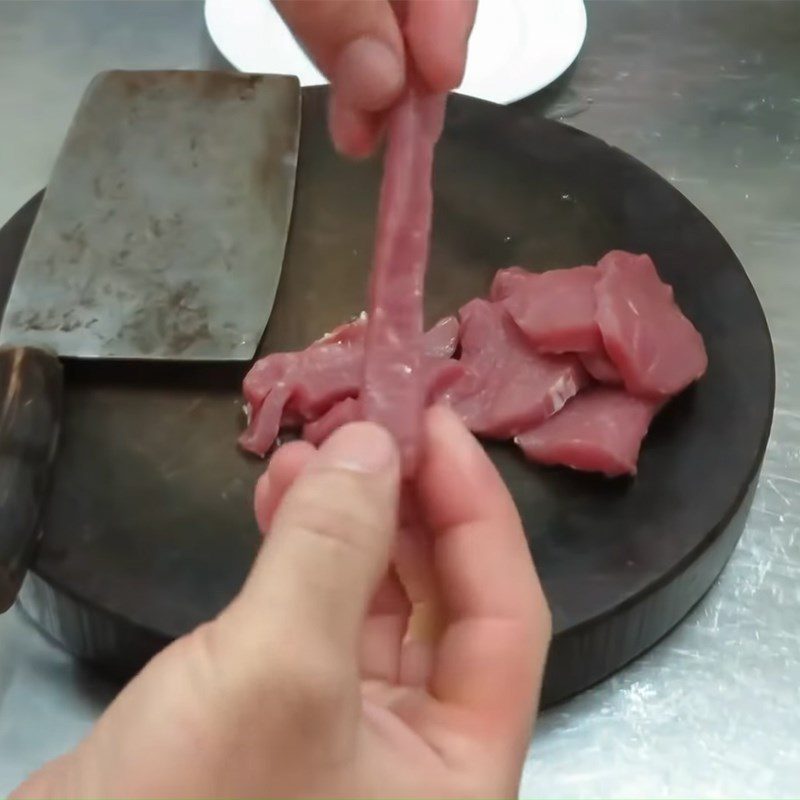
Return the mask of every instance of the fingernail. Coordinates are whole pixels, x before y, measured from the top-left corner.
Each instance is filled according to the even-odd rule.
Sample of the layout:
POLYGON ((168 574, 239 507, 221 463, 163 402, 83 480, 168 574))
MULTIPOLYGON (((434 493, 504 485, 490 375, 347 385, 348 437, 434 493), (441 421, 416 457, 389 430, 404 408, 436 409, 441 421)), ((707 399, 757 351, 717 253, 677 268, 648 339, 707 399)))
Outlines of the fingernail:
POLYGON ((361 110, 376 111, 386 108, 400 92, 404 83, 404 66, 401 57, 390 47, 380 40, 369 37, 360 37, 347 44, 338 57, 334 70, 333 83, 338 94, 349 104, 361 110))
POLYGON ((388 468, 399 460, 396 445, 387 431, 372 423, 362 422, 347 425, 335 432, 319 450, 318 462, 328 466, 334 466, 359 472, 372 473, 380 472, 388 468))
POLYGON ((332 138, 335 148, 340 154, 351 158, 360 159, 365 158, 371 155, 376 145, 377 135, 377 127, 370 118, 370 112, 361 112, 344 105, 335 94, 332 93, 329 108, 329 125, 332 138))

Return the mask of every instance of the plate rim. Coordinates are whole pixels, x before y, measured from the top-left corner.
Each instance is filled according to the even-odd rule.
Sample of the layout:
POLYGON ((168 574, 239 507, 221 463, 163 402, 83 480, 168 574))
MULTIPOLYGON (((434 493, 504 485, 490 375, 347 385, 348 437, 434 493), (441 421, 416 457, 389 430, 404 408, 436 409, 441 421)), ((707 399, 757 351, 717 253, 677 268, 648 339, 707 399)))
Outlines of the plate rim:
MULTIPOLYGON (((478 95, 472 94, 460 87, 454 91, 472 98, 505 105, 520 101, 541 91, 556 81, 570 69, 578 57, 585 43, 588 27, 588 17, 585 0, 558 0, 562 3, 570 3, 576 16, 575 36, 570 37, 571 46, 565 49, 557 70, 551 70, 541 75, 537 80, 529 81, 524 91, 517 89, 513 90, 498 91, 495 96, 478 95)), ((226 6, 236 0, 204 0, 203 9, 205 29, 213 44, 225 60, 237 70, 244 71, 241 59, 233 50, 234 45, 225 39, 228 35, 220 23, 221 16, 227 12, 226 6)), ((326 84, 324 82, 304 84, 303 89, 326 84)), ((522 0, 520 8, 528 8, 526 1, 522 0)), ((312 65, 317 72, 316 65, 312 65)))

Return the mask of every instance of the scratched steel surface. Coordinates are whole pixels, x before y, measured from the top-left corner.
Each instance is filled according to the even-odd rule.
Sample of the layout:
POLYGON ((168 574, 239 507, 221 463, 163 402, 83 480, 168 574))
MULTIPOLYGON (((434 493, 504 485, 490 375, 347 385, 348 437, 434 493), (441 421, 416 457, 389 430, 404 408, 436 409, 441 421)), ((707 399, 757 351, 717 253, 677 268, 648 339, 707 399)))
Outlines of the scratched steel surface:
MULTIPOLYGON (((800 795, 800 540, 800 275, 797 264, 800 251, 800 3, 765 0, 597 0, 589 3, 589 37, 579 65, 566 81, 525 103, 601 137, 635 155, 667 177, 712 219, 736 250, 754 282, 770 322, 777 356, 778 400, 772 436, 758 492, 743 539, 717 586, 674 634, 614 678, 545 714, 540 721, 523 778, 523 797, 788 797, 800 795)), ((0 116, 7 146, 0 149, 0 214, 4 219, 42 185, 80 93, 92 74, 107 67, 195 67, 208 65, 200 2, 33 2, 0 0, 0 116), (26 74, 24 87, 12 74, 26 74)), ((30 768, 74 743, 110 696, 110 689, 36 635, 16 614, 0 618, 0 794, 9 790, 30 768)))
POLYGON ((740 257, 761 299, 771 327, 777 362, 777 405, 771 438, 757 494, 743 538, 716 587, 682 625, 662 643, 611 680, 542 716, 524 775, 522 796, 783 797, 800 795, 800 418, 800 2, 620 2, 600 0, 589 4, 589 41, 573 76, 542 99, 526 101, 633 154, 669 179, 716 224, 740 257))
POLYGON ((86 89, 56 163, 23 254, 0 327, 0 342, 51 349, 64 357, 119 359, 220 360, 251 360, 262 337, 278 285, 292 207, 300 126, 300 97, 297 79, 280 76, 249 76, 200 71, 113 71, 97 76, 86 89))

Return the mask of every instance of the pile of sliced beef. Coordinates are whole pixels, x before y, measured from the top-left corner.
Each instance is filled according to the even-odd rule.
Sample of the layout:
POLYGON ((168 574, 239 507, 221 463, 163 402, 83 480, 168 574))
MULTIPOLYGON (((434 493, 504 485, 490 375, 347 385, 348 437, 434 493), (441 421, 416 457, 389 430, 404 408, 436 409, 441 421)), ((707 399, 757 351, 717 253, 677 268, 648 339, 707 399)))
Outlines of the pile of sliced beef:
POLYGON ((497 272, 487 299, 475 299, 425 333, 423 329, 423 292, 432 215, 432 168, 435 147, 444 126, 446 96, 427 92, 414 80, 389 115, 370 290, 370 312, 334 330, 301 352, 271 354, 256 363, 243 381, 249 425, 239 441, 244 449, 265 456, 283 429, 301 430, 303 437, 317 445, 344 423, 368 418, 385 426, 398 441, 405 476, 412 476, 418 459, 424 406, 439 403, 449 404, 473 432, 485 438, 514 440, 530 460, 612 475, 635 474, 641 443, 655 414, 671 398, 703 375, 708 364, 702 338, 674 301, 672 289, 661 281, 649 256, 613 251, 597 264, 534 274, 516 266, 497 272))
MULTIPOLYGON (((403 339, 386 332, 386 320, 376 336, 387 339, 374 356, 383 353, 389 378, 373 380, 368 404, 389 407, 394 417, 416 414, 414 394, 403 381, 412 374, 425 404, 449 404, 475 434, 488 439, 513 439, 530 461, 611 475, 635 475, 641 444, 653 418, 666 402, 704 374, 708 362, 702 337, 675 302, 671 288, 661 280, 650 257, 613 250, 594 265, 536 273, 514 267, 497 272, 487 299, 470 300, 455 317, 446 318, 424 334, 421 355, 409 364, 391 353, 403 339)), ((296 353, 275 353, 257 362, 243 382, 250 423, 240 442, 245 449, 261 455, 270 451, 281 428, 296 429, 316 445, 343 423, 377 416, 364 410, 365 352, 369 351, 366 314, 296 353)), ((403 420, 395 420, 388 426, 402 429, 403 420)), ((380 372, 381 364, 366 368, 380 372)))

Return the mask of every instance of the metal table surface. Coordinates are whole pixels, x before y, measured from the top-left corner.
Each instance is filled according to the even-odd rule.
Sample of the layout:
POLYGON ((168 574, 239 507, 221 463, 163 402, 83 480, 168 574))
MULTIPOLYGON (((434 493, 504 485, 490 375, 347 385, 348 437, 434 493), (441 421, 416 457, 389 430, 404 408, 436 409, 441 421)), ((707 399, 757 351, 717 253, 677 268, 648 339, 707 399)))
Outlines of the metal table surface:
MULTIPOLYGON (((577 66, 553 87, 523 103, 601 137, 635 155, 669 179, 711 218, 741 256, 765 308, 776 347, 778 392, 775 422, 758 491, 743 539, 717 585, 674 633, 616 677, 541 716, 521 787, 523 797, 734 796, 784 797, 800 795, 800 436, 800 49, 800 3, 768 0, 594 0, 589 3, 589 36, 577 66)), ((6 219, 44 183, 81 92, 94 73, 107 68, 198 68, 219 64, 203 27, 202 4, 194 0, 54 0, 0 0, 0 219, 6 219)), ((114 688, 78 665, 29 626, 16 611, 0 618, 0 794, 8 791, 33 768, 74 744, 113 695, 114 688)))

